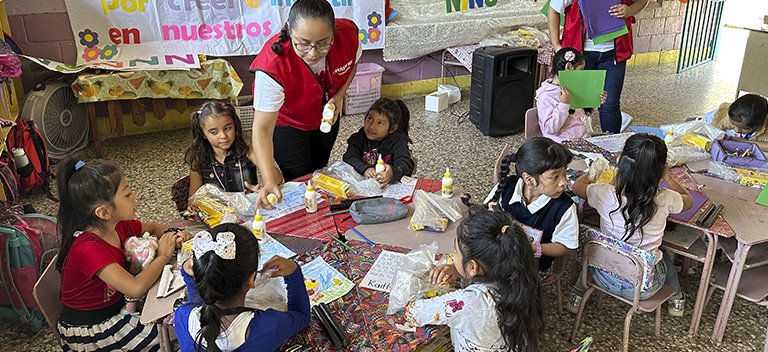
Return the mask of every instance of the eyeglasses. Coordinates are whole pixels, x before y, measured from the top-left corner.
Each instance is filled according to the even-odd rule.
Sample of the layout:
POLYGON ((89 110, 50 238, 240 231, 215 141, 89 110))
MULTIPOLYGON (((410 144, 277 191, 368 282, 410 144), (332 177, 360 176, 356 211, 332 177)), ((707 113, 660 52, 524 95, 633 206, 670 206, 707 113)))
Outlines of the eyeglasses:
POLYGON ((325 53, 329 51, 333 43, 328 44, 324 43, 318 44, 311 44, 297 43, 292 39, 293 44, 296 49, 297 50, 304 53, 308 53, 312 51, 313 47, 317 51, 321 53, 325 53))

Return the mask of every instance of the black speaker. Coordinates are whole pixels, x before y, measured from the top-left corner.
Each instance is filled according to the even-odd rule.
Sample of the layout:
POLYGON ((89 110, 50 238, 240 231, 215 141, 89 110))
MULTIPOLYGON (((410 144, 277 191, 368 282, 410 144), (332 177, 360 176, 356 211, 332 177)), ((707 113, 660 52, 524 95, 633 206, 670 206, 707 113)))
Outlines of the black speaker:
POLYGON ((489 136, 505 136, 523 131, 526 111, 533 106, 538 51, 536 49, 521 47, 497 46, 479 47, 473 54, 471 84, 470 109, 470 121, 477 126, 482 133, 489 136))

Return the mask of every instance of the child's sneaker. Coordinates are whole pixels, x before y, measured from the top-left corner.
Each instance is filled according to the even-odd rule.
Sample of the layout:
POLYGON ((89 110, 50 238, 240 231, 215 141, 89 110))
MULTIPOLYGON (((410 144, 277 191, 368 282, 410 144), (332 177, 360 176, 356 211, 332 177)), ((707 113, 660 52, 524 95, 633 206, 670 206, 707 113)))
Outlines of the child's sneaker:
POLYGON ((671 316, 680 317, 684 316, 685 300, 685 296, 683 292, 682 291, 676 299, 674 296, 668 300, 668 312, 671 316))
POLYGON ((582 296, 579 295, 575 293, 571 292, 570 297, 566 305, 566 310, 570 312, 570 313, 577 314, 580 304, 581 304, 582 296))

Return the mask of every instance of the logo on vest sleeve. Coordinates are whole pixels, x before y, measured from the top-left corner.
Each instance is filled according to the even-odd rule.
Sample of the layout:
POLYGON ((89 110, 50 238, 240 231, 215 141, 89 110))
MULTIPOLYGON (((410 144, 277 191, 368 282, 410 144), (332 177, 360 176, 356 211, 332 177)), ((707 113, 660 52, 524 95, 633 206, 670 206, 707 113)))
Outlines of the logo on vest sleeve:
POLYGON ((353 64, 353 60, 351 60, 344 64, 344 65, 333 70, 333 75, 343 75, 347 73, 351 68, 353 64))

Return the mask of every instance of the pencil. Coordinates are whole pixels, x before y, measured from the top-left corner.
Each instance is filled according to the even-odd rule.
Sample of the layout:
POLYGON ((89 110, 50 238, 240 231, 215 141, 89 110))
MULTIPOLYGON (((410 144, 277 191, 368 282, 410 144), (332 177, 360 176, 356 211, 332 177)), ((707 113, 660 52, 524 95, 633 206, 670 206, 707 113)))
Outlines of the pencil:
POLYGON ((347 249, 351 251, 354 251, 354 249, 342 241, 338 238, 334 236, 329 232, 326 232, 327 236, 328 236, 343 246, 347 249))
POLYGON ((347 210, 342 210, 334 212, 329 213, 324 215, 324 217, 326 217, 341 214, 349 212, 349 209, 345 209, 347 210))
POLYGON ((361 233, 359 231, 352 227, 348 227, 349 229, 350 230, 360 237, 361 239, 370 245, 373 246, 375 245, 371 240, 366 237, 361 233))

